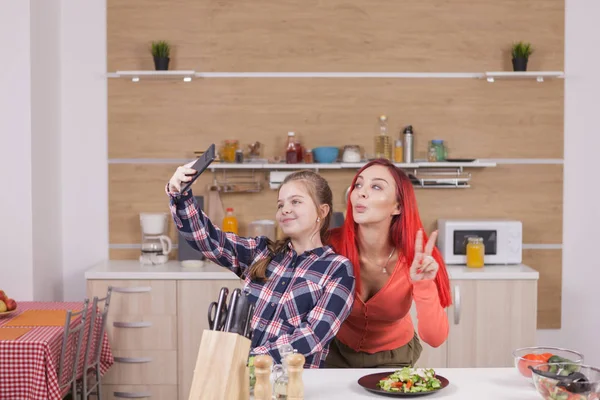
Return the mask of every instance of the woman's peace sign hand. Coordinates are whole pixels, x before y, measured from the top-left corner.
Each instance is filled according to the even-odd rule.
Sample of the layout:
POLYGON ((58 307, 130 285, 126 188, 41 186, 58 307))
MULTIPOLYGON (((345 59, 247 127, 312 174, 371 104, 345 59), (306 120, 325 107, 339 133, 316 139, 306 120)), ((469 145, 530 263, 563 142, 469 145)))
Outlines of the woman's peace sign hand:
POLYGON ((410 276, 412 281, 428 280, 432 280, 436 277, 439 267, 439 265, 432 256, 433 251, 437 237, 438 232, 434 231, 429 238, 424 248, 423 245, 423 232, 420 228, 416 235, 415 248, 415 255, 410 270, 410 276))

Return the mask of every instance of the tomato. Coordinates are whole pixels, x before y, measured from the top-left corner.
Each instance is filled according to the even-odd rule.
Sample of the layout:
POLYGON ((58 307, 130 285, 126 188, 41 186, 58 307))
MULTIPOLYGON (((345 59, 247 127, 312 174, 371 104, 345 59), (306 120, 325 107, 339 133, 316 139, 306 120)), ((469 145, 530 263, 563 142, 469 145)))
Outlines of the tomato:
POLYGON ((401 382, 393 382, 391 385, 392 388, 402 388, 403 386, 403 382, 399 381, 401 382))
POLYGON ((536 366, 545 363, 547 359, 546 355, 540 354, 528 354, 524 356, 519 360, 518 365, 518 369, 521 374, 526 377, 532 377, 532 372, 529 366, 535 367, 536 366))

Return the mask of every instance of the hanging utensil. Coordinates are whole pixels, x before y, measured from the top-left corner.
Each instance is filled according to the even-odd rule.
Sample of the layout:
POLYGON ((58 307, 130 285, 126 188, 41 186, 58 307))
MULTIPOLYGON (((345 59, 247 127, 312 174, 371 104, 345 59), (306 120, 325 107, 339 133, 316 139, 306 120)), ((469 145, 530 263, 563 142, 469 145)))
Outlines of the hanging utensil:
POLYGON ((235 289, 232 293, 228 309, 226 322, 224 329, 225 332, 230 332, 236 315, 236 311, 238 304, 239 297, 241 296, 241 289, 235 289))

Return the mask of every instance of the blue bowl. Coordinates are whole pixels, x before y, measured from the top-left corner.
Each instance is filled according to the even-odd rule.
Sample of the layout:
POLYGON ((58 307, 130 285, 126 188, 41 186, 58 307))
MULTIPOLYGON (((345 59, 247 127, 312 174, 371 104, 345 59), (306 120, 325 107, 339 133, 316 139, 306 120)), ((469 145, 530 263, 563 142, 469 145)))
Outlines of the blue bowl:
POLYGON ((317 147, 312 150, 313 155, 315 163, 332 163, 336 162, 339 154, 339 148, 335 147, 317 147))

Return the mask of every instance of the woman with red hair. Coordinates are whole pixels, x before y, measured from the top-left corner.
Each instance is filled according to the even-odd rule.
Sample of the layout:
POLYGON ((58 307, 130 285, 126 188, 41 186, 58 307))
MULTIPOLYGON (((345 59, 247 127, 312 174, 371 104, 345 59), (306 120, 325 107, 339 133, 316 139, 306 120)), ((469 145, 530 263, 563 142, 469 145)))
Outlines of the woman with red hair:
POLYGON ((356 279, 355 301, 350 315, 344 322, 331 344, 326 366, 332 368, 356 368, 395 367, 414 365, 421 353, 422 349, 419 338, 433 347, 438 347, 447 339, 449 328, 447 316, 444 309, 451 304, 448 274, 439 251, 435 246, 437 231, 427 239, 419 214, 413 187, 407 175, 387 160, 378 159, 367 163, 357 174, 352 182, 344 225, 331 231, 330 243, 338 253, 346 257, 352 262, 356 279), (409 313, 414 299, 418 322, 418 336, 415 330, 409 313))

